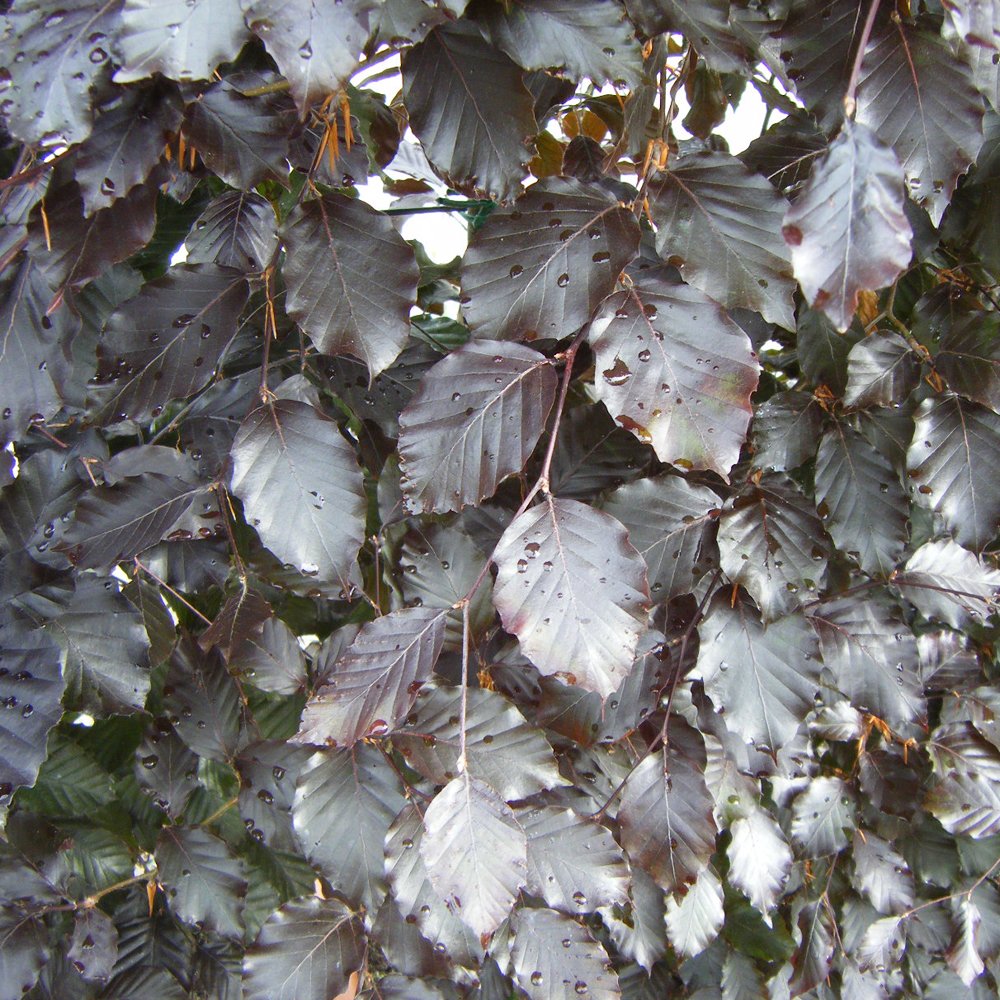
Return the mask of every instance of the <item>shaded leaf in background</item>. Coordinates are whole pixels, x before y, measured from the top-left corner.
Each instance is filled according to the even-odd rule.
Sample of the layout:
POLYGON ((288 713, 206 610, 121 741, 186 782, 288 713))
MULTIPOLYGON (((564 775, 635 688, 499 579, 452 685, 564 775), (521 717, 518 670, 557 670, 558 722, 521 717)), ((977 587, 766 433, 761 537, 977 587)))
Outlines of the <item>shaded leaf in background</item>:
POLYGON ((286 222, 283 233, 287 256, 282 272, 288 287, 287 309, 324 355, 348 354, 364 362, 373 378, 395 361, 409 336, 409 310, 415 297, 418 273, 412 251, 387 218, 360 201, 336 193, 299 205, 286 222))
POLYGON ((606 301, 591 327, 591 341, 595 354, 597 394, 618 424, 655 449, 658 457, 686 469, 710 469, 726 479, 738 457, 751 415, 750 396, 757 384, 759 369, 748 337, 718 304, 690 286, 671 282, 665 272, 644 275, 629 291, 618 293, 606 301))
POLYGON ((492 495, 503 479, 522 470, 544 430, 558 382, 551 364, 542 354, 521 345, 477 340, 451 353, 426 373, 420 389, 401 414, 399 448, 403 492, 410 509, 416 513, 456 510, 492 495))
POLYGON ((355 450, 344 440, 335 423, 306 403, 281 399, 267 402, 247 415, 232 445, 232 491, 243 501, 246 517, 275 556, 322 583, 337 583, 349 590, 353 564, 363 540, 364 495, 355 450), (300 518, 289 518, 290 511, 300 512, 300 518))
POLYGON ((803 615, 794 613, 770 623, 765 630, 754 610, 741 600, 732 606, 719 595, 698 630, 702 637, 697 668, 705 683, 705 689, 717 710, 724 710, 726 727, 765 753, 776 751, 795 736, 818 691, 821 667, 816 637, 803 615))
POLYGON ((450 910, 481 936, 492 934, 509 912, 517 893, 526 881, 526 836, 509 807, 490 786, 465 771, 450 781, 424 811, 425 833, 419 849, 431 884, 450 910))
POLYGON ((501 200, 511 199, 519 190, 529 156, 527 141, 537 132, 530 95, 522 82, 521 69, 502 52, 487 43, 473 23, 461 21, 434 29, 426 39, 406 52, 401 63, 404 102, 409 112, 409 123, 432 164, 458 189, 480 191, 501 200))
POLYGON ((766 320, 789 329, 795 328, 791 296, 795 288, 788 248, 780 235, 787 202, 764 177, 751 173, 738 159, 722 152, 698 152, 680 158, 650 186, 651 208, 657 225, 656 248, 662 258, 677 265, 686 280, 728 308, 739 307, 758 310, 766 320))
POLYGON ((632 665, 648 601, 649 590, 643 560, 628 541, 625 529, 613 518, 576 501, 547 498, 515 519, 504 533, 493 555, 498 571, 494 587, 494 600, 506 629, 518 637, 525 654, 543 674, 555 674, 604 696, 613 692, 632 665))
POLYGON ((635 257, 640 231, 633 215, 601 187, 573 179, 553 178, 538 182, 509 210, 495 211, 472 239, 462 265, 462 302, 465 318, 478 338, 531 341, 541 338, 561 338, 573 333, 588 320, 601 301, 614 290, 619 273, 635 257))
POLYGON ((2 906, 0 910, 0 939, 3 943, 3 949, 0 953, 0 971, 4 978, 6 996, 13 999, 29 992, 37 981, 40 973, 51 955, 44 924, 35 916, 15 906, 2 906))
POLYGON ((924 400, 916 412, 914 436, 907 455, 908 477, 913 498, 916 503, 939 514, 956 542, 979 551, 995 536, 1000 515, 1000 493, 996 490, 991 470, 1000 459, 1000 417, 991 411, 949 394, 924 400))
POLYGON ((358 636, 308 702, 296 740, 307 743, 348 746, 367 735, 380 736, 395 730, 412 706, 421 685, 429 679, 443 643, 445 612, 441 609, 416 607, 400 609, 363 626, 358 636))
POLYGON ((792 267, 809 305, 827 315, 838 330, 843 331, 849 326, 861 291, 879 289, 893 282, 910 261, 911 228, 903 213, 903 174, 897 157, 864 125, 847 121, 825 155, 816 160, 803 191, 785 215, 783 234, 791 250, 792 267))

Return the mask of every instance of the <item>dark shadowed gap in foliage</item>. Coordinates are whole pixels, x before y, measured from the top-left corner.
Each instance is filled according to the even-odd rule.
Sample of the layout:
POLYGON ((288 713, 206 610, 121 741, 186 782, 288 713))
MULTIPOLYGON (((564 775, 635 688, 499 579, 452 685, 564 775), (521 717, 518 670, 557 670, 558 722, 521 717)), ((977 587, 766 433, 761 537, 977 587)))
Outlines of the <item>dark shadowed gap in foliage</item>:
POLYGON ((992 997, 1000 991, 1000 566, 1000 156, 1000 3, 995 0, 335 0, 0 1, 0 768, 0 1000, 199 997, 214 1000, 593 1000, 992 997), (768 108, 742 153, 715 131, 749 102, 751 87, 768 108), (440 233, 465 231, 468 248, 441 261, 440 233))

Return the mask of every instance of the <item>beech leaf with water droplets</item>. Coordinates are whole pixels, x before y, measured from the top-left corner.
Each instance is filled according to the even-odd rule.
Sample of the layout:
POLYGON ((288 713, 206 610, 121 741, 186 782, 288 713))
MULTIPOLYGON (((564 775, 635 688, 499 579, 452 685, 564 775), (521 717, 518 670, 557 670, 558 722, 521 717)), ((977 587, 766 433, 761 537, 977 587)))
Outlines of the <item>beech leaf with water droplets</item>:
POLYGON ((684 896, 672 895, 668 897, 665 919, 668 938, 677 953, 686 958, 691 958, 703 952, 717 937, 722 927, 724 918, 722 885, 712 867, 704 867, 699 873, 693 886, 687 887, 684 896))
POLYGON ((258 532, 262 541, 280 560, 322 583, 337 583, 350 590, 356 556, 364 538, 365 498, 361 471, 355 454, 334 423, 307 403, 277 399, 256 408, 243 422, 232 446, 232 491, 243 500, 247 520, 258 532))
POLYGON ((416 513, 456 510, 492 495, 503 479, 522 470, 540 438, 555 396, 557 378, 549 360, 534 350, 517 344, 477 340, 449 354, 426 373, 415 396, 400 415, 399 451, 403 493, 410 509, 416 513))
POLYGON ((839 777, 822 776, 813 779, 810 783, 796 798, 792 806, 791 835, 802 856, 809 858, 817 858, 836 853, 846 846, 856 824, 856 802, 848 785, 839 777))
POLYGON ((845 331, 851 323, 861 291, 879 289, 893 282, 910 261, 911 226, 903 213, 903 172, 895 155, 868 127, 848 120, 827 151, 815 162, 806 185, 785 216, 783 234, 791 249, 792 267, 810 307, 824 312, 838 330, 845 331))
POLYGON ((388 217, 359 200, 335 192, 295 207, 282 230, 287 254, 282 273, 288 286, 287 309, 322 353, 332 355, 348 354, 364 362, 373 378, 395 361, 409 336, 409 313, 416 296, 418 269, 411 247, 402 239, 388 217))
POLYGON ((429 679, 443 644, 446 611, 442 609, 416 607, 400 609, 363 626, 357 637, 306 705, 296 742, 348 746, 365 736, 383 736, 395 730, 413 704, 420 685, 429 679))
POLYGON ((273 209, 270 204, 254 192, 230 191, 224 193, 210 203, 196 222, 186 241, 188 263, 211 263, 257 273, 269 264, 277 245, 276 223, 273 209))
POLYGON ((494 601, 506 629, 517 637, 525 654, 543 674, 557 674, 605 697, 615 691, 632 666, 638 639, 645 623, 649 592, 643 560, 629 542, 624 527, 610 516, 577 501, 547 498, 515 519, 501 537, 493 556, 498 572, 494 587, 494 601))
POLYGON ((537 182, 510 210, 495 211, 471 240, 461 266, 464 316, 478 338, 530 340, 571 335, 589 319, 598 305, 614 290, 620 272, 634 257, 639 243, 639 229, 634 216, 602 187, 573 179, 553 178, 537 182))
POLYGON ((491 787, 466 771, 450 781, 424 811, 425 832, 419 847, 431 885, 450 910, 481 936, 492 934, 509 913, 517 893, 526 880, 526 836, 511 810, 491 787))

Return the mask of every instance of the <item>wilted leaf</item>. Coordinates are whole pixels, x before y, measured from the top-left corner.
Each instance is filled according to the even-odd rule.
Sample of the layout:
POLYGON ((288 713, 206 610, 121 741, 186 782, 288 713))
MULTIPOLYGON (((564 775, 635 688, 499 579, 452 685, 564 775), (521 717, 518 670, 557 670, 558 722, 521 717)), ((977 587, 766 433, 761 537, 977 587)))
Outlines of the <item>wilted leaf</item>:
POLYGON ((983 560, 950 540, 929 541, 914 553, 901 571, 893 575, 893 582, 901 591, 926 617, 939 619, 959 629, 987 616, 994 607, 1000 584, 1000 571, 985 564, 983 560))
POLYGON ((875 132, 881 140, 893 147, 905 170, 910 197, 927 210, 934 225, 938 225, 958 180, 972 165, 983 141, 983 104, 972 82, 972 73, 964 61, 955 58, 949 46, 934 33, 914 30, 899 21, 891 21, 866 49, 857 86, 857 122, 875 132))
POLYGON ((914 501, 938 513, 959 544, 980 551, 995 536, 1000 515, 1000 497, 990 470, 1000 461, 1000 416, 951 394, 926 399, 916 411, 914 436, 907 455, 908 474, 914 501))
POLYGON ((848 329, 861 291, 881 288, 893 282, 910 261, 911 226, 903 213, 903 170, 895 155, 865 125, 847 121, 827 152, 815 162, 807 184, 786 215, 782 232, 791 249, 792 267, 809 305, 824 312, 840 332, 848 329))
POLYGON ((703 744, 696 732, 675 717, 671 719, 669 748, 649 754, 629 775, 623 789, 619 811, 622 842, 632 863, 648 871, 660 886, 669 891, 680 889, 702 871, 715 850, 716 826, 712 808, 713 801, 705 782, 703 744))
POLYGON ((431 885, 450 910, 481 936, 492 934, 508 914, 516 895, 526 880, 526 836, 510 809, 492 788, 466 771, 451 780, 424 811, 425 833, 419 848, 431 885))
POLYGON ((494 212, 471 241, 462 265, 463 314, 478 338, 530 340, 571 335, 590 318, 598 304, 614 290, 619 273, 635 257, 640 233, 634 216, 602 187, 572 179, 553 178, 538 182, 509 210, 494 212))
POLYGON ((341 435, 335 423, 304 402, 277 399, 263 404, 246 417, 232 446, 232 491, 243 500, 247 520, 257 531, 263 543, 282 561, 323 583, 337 583, 349 591, 354 562, 364 537, 365 500, 362 479, 354 450, 341 435))
POLYGON ((224 841, 199 827, 167 827, 160 835, 156 847, 157 877, 164 887, 173 908, 181 919, 215 931, 225 937, 238 937, 243 933, 242 911, 246 884, 243 865, 224 841))
POLYGON ((747 741, 753 740, 762 753, 776 751, 795 736, 819 689, 821 667, 815 636, 803 615, 795 613, 771 623, 765 629, 752 609, 743 601, 731 607, 726 595, 719 595, 699 629, 701 637, 698 670, 704 679, 706 692, 718 710, 725 710, 725 724, 733 732, 747 741))
POLYGON ((358 636, 307 703, 299 731, 295 738, 298 742, 348 746, 365 736, 382 736, 395 731, 413 704, 421 685, 429 679, 443 643, 445 612, 441 609, 415 607, 400 609, 363 626, 358 636))
POLYGON ((790 478, 779 474, 769 474, 730 502, 719 521, 718 542, 722 569, 733 583, 742 584, 756 601, 767 623, 797 608, 809 592, 817 590, 825 574, 829 548, 821 522, 811 505, 790 478))
POLYGON ((619 1000, 621 995, 616 974, 611 970, 606 952, 579 923, 566 916, 548 909, 521 908, 512 920, 513 940, 511 947, 511 960, 518 985, 533 1000, 573 1000, 582 995, 599 1000, 619 1000))
POLYGON ((520 68, 503 53, 486 42, 475 25, 463 20, 433 30, 426 39, 405 53, 401 63, 404 102, 409 114, 409 123, 431 162, 456 189, 481 191, 505 201, 518 192, 529 156, 527 140, 537 132, 530 95, 523 83, 520 68))
POLYGON ((791 298, 795 287, 788 248, 780 235, 787 202, 764 177, 751 173, 738 159, 722 152, 698 152, 680 158, 650 186, 653 214, 657 225, 656 248, 661 257, 678 266, 686 280, 728 308, 739 307, 760 311, 766 320, 792 330, 795 325, 791 298))
POLYGON ((494 341, 475 340, 439 361, 423 378, 420 389, 400 415, 399 451, 403 494, 414 513, 455 511, 469 504, 475 505, 495 492, 502 479, 522 471, 544 429, 555 395, 557 378, 548 358, 524 346, 494 341))
POLYGON ((515 519, 504 533, 493 555, 498 570, 493 596, 505 628, 518 637, 525 654, 543 674, 558 674, 604 696, 613 692, 631 667, 648 604, 648 587, 643 560, 628 541, 625 529, 613 518, 576 501, 547 498, 515 519))
POLYGON ((598 377, 595 381, 596 392, 616 421, 640 440, 652 445, 660 459, 687 469, 711 469, 726 479, 740 452, 750 418, 750 396, 757 384, 759 369, 748 337, 718 304, 691 287, 671 281, 668 274, 660 271, 645 275, 628 291, 618 293, 605 302, 590 328, 598 377))
POLYGON ((757 910, 767 919, 783 894, 792 863, 792 853, 779 826, 764 810, 757 808, 733 822, 730 829, 731 839, 727 852, 730 866, 729 881, 744 893, 757 910))
POLYGON ((715 939, 721 930, 724 918, 722 884, 711 867, 704 867, 697 876, 696 880, 679 899, 676 894, 668 896, 665 920, 668 938, 678 954, 689 959, 703 952, 715 939))
POLYGON ((362 967, 364 948, 363 929, 356 915, 338 900, 308 897, 287 903, 269 917, 252 946, 247 951, 243 965, 243 984, 247 1000, 328 1000, 346 987, 351 974, 362 967))

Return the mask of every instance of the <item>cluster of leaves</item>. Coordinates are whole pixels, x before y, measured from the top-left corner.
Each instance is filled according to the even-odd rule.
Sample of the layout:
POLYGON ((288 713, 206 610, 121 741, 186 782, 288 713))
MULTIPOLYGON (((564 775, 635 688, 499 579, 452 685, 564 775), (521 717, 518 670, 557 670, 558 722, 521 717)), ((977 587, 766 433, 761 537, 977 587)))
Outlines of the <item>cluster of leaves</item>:
POLYGON ((4 16, 0 206, 0 714, 0 998, 561 998, 995 996, 1000 975, 1000 730, 993 557, 1000 497, 1000 1, 940 0, 16 0, 4 16), (472 234, 464 257, 437 265, 396 226, 415 212, 451 213, 472 234), (736 157, 713 131, 750 87, 782 118, 736 157), (379 211, 358 194, 372 180, 387 194, 379 211), (391 103, 373 85, 399 75, 391 103))

